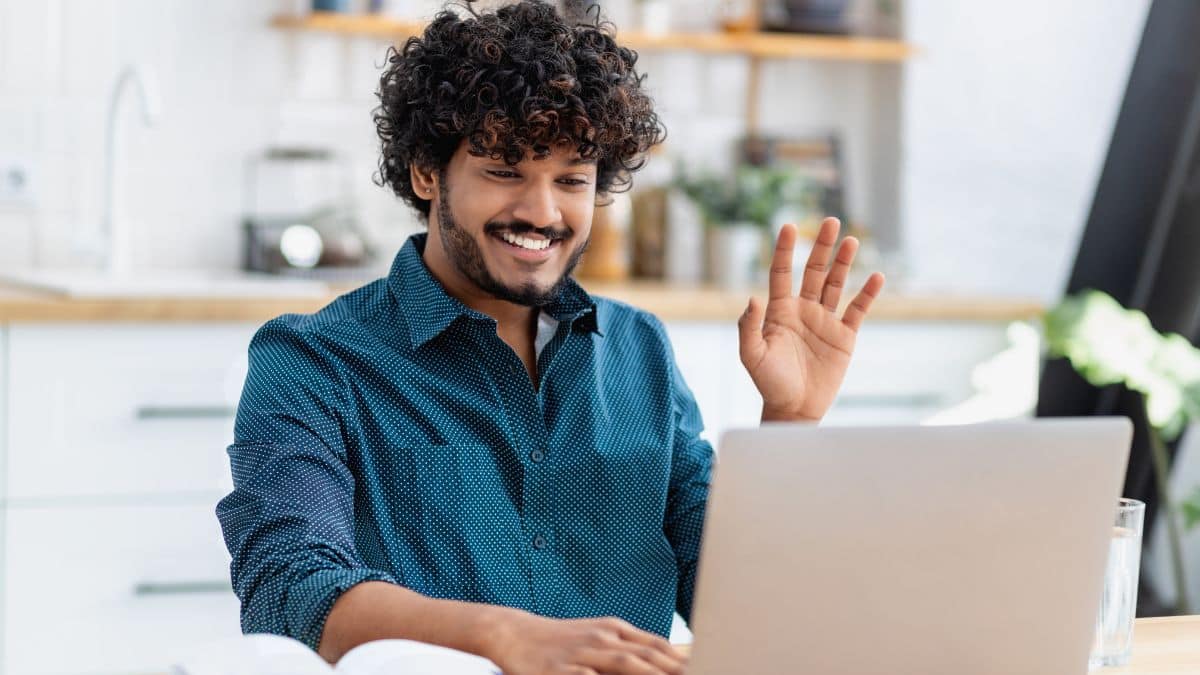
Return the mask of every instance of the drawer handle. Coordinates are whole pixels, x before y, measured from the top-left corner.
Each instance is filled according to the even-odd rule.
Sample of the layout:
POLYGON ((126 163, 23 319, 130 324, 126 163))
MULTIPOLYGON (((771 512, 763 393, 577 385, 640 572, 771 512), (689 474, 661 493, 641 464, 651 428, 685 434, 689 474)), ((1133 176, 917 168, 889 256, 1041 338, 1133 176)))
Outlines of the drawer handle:
POLYGON ((199 580, 197 581, 162 582, 137 582, 134 587, 134 594, 138 596, 159 596, 208 593, 233 593, 230 580, 199 580))
POLYGON ((885 394, 873 395, 849 395, 840 397, 836 400, 835 407, 850 408, 903 407, 940 407, 944 405, 944 398, 936 394, 929 393, 927 394, 901 394, 889 395, 885 394))
POLYGON ((225 419, 234 417, 237 409, 231 406, 215 405, 213 406, 139 406, 136 410, 136 416, 138 420, 159 419, 225 419))

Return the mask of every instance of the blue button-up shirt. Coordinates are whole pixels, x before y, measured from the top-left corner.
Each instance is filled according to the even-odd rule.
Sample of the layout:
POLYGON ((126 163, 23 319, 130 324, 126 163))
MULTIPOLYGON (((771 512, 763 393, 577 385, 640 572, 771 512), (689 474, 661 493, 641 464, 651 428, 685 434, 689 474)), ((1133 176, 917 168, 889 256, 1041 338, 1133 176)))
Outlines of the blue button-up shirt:
POLYGON ((452 299, 429 273, 421 257, 427 234, 418 234, 403 246, 386 277, 350 292, 312 315, 285 314, 262 325, 249 346, 249 371, 237 414, 234 443, 228 447, 235 488, 216 507, 229 551, 233 586, 242 603, 242 630, 290 635, 316 649, 331 605, 340 593, 365 580, 391 581, 428 596, 511 606, 553 617, 618 616, 647 631, 669 635, 674 610, 689 620, 712 457, 693 396, 681 378, 661 322, 642 310, 587 294, 571 280, 544 311, 560 323, 538 356, 536 388, 518 355, 496 334, 496 321, 452 299))

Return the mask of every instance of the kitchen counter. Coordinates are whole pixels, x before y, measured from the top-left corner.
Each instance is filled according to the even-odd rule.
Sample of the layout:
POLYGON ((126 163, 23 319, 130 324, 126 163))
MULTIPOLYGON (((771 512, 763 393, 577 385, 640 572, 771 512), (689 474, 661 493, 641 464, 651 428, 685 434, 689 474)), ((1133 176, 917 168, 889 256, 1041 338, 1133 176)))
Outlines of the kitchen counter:
MULTIPOLYGON (((1175 675, 1194 674, 1200 666, 1200 615, 1172 617, 1140 618, 1135 620, 1134 639, 1130 664, 1123 667, 1110 667, 1092 671, 1098 675, 1175 675)), ((682 646, 684 653, 691 654, 691 644, 682 646)))
MULTIPOLYGON (((27 322, 147 321, 175 322, 190 321, 265 321, 281 314, 314 312, 357 284, 332 285, 329 295, 312 297, 198 297, 72 298, 0 285, 0 323, 27 322)), ((681 286, 655 282, 608 283, 585 281, 584 285, 590 293, 617 299, 650 311, 666 321, 735 321, 745 308, 751 292, 726 290, 712 287, 681 286)), ((989 296, 953 296, 907 295, 886 290, 872 309, 871 319, 889 321, 972 321, 1001 322, 1036 319, 1044 309, 1038 300, 989 296)), ((765 288, 752 293, 766 298, 765 288)))

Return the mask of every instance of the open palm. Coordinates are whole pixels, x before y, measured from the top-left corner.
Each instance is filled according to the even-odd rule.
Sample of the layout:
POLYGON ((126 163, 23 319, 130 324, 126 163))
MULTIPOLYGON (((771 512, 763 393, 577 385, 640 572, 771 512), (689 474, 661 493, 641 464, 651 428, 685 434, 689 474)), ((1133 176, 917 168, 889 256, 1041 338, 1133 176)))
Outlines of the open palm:
POLYGON ((872 273, 839 319, 837 311, 848 273, 858 248, 858 240, 847 236, 834 254, 840 223, 836 218, 827 218, 822 224, 804 271, 799 296, 792 295, 792 263, 797 234, 794 224, 783 225, 777 241, 770 270, 768 301, 765 306, 756 298, 751 298, 748 308, 738 321, 740 358, 763 398, 763 421, 816 421, 821 419, 831 406, 842 383, 854 349, 857 333, 873 302, 883 288, 884 278, 880 272, 872 273))

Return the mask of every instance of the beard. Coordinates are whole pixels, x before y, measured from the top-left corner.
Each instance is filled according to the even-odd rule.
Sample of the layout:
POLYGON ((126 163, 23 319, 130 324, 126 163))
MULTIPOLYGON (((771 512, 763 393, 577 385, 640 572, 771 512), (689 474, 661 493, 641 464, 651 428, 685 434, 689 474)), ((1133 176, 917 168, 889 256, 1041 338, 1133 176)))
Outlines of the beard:
MULTIPOLYGON (((563 286, 577 266, 589 243, 587 238, 570 252, 564 271, 556 281, 548 287, 540 287, 532 280, 516 286, 504 284, 491 273, 486 264, 480 246, 473 236, 458 224, 451 213, 448 201, 449 191, 444 174, 439 182, 439 201, 437 210, 440 240, 449 259, 458 271, 480 289, 495 298, 523 306, 540 307, 549 304, 557 298, 563 286)), ((536 231, 552 239, 564 239, 571 234, 570 228, 536 228, 530 224, 521 222, 504 223, 493 221, 484 225, 483 232, 486 237, 499 230, 508 230, 516 234, 531 231, 536 231)))

